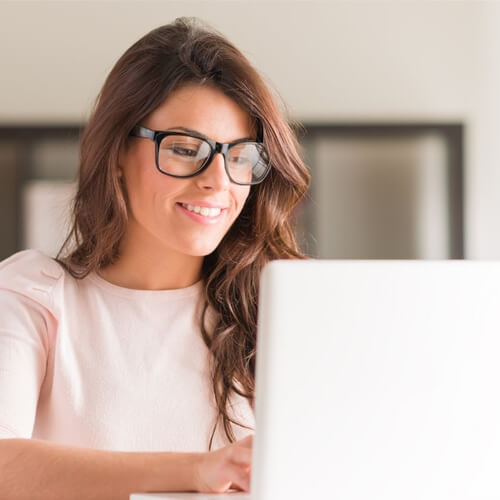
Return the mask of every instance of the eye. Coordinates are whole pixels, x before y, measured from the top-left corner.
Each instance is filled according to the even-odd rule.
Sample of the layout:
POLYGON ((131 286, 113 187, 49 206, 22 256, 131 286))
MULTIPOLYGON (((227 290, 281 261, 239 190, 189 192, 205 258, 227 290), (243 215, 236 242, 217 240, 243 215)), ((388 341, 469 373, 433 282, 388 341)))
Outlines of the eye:
POLYGON ((250 163, 250 158, 246 156, 242 155, 236 155, 230 157, 230 161, 232 164, 241 165, 245 165, 249 163, 250 163))
POLYGON ((236 168, 242 168, 251 169, 258 160, 259 158, 259 153, 254 144, 252 143, 243 143, 234 146, 231 148, 230 153, 229 160, 232 166, 236 168))
POLYGON ((189 157, 196 157, 198 153, 197 149, 188 148, 174 145, 169 148, 170 151, 175 154, 180 156, 189 157))
POLYGON ((174 159, 188 161, 196 160, 206 155, 206 145, 201 141, 199 139, 187 136, 177 136, 173 135, 164 137, 160 145, 160 153, 164 156, 174 159))

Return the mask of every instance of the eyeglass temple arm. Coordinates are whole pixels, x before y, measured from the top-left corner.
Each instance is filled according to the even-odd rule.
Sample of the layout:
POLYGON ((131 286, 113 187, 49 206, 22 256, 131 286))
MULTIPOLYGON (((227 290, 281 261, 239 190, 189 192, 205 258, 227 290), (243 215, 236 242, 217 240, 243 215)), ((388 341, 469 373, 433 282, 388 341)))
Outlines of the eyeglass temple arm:
POLYGON ((154 140, 155 136, 155 132, 152 130, 138 125, 134 127, 130 133, 131 136, 140 137, 149 139, 154 140))

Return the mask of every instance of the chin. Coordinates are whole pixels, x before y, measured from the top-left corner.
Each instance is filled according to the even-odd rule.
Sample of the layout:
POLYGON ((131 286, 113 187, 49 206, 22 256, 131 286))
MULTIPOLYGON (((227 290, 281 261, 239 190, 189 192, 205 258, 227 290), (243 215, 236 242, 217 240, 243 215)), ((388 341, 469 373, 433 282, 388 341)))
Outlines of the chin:
POLYGON ((193 247, 190 250, 186 251, 186 255, 187 254, 194 257, 204 257, 214 252, 218 246, 219 242, 216 243, 218 244, 208 245, 201 245, 193 247))
POLYGON ((195 237, 178 240, 175 246, 177 251, 185 255, 188 255, 192 257, 204 257, 214 252, 220 244, 227 232, 227 231, 222 234, 220 232, 217 234, 207 234, 201 235, 199 234, 195 237))

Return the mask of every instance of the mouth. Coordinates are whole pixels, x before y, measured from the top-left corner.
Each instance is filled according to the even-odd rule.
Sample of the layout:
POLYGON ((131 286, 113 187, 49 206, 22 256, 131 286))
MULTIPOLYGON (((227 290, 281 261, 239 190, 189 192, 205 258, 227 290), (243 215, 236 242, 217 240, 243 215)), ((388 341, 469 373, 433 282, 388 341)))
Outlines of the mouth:
POLYGON ((184 203, 180 203, 181 206, 190 212, 197 214, 203 217, 215 217, 219 216, 224 209, 213 207, 204 207, 196 205, 192 205, 184 203))
POLYGON ((177 205, 182 212, 193 221, 203 225, 211 225, 216 224, 223 218, 225 213, 227 209, 219 207, 209 207, 197 205, 193 205, 186 203, 177 203, 177 205))

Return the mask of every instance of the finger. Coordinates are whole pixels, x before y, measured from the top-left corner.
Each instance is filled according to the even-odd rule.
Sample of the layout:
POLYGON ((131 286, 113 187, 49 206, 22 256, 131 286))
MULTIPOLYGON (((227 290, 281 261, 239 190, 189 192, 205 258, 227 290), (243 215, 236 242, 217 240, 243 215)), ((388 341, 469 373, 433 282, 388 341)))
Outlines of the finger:
POLYGON ((238 465, 246 466, 250 466, 252 461, 252 448, 247 448, 235 446, 231 448, 229 457, 231 462, 238 465))
POLYGON ((231 483, 232 483, 231 487, 242 490, 248 492, 250 491, 250 473, 242 468, 236 465, 230 467, 229 471, 231 479, 231 483))
POLYGON ((235 444, 239 445, 244 447, 251 448, 253 444, 253 435, 251 434, 247 436, 239 441, 238 440, 235 444))

